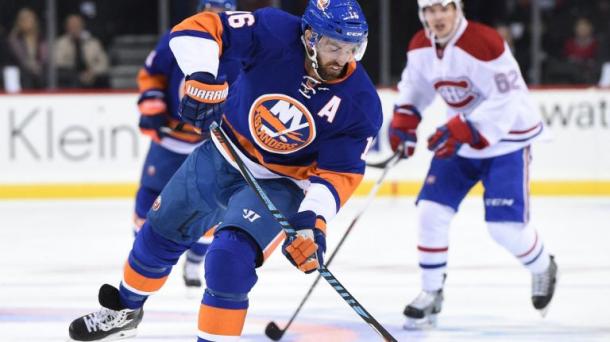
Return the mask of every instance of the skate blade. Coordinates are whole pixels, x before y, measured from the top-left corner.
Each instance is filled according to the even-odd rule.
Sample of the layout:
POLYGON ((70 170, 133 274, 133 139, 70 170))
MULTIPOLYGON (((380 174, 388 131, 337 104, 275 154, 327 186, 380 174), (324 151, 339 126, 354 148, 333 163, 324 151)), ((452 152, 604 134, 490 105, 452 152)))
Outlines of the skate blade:
POLYGON ((407 318, 404 325, 403 324, 403 329, 413 331, 431 329, 435 328, 437 325, 437 315, 434 314, 420 319, 407 318))
MULTIPOLYGON (((111 335, 105 337, 105 338, 96 341, 111 341, 129 338, 137 335, 137 329, 131 329, 129 330, 121 331, 111 335)), ((75 340, 68 337, 67 341, 72 342, 80 342, 79 340, 75 340)))

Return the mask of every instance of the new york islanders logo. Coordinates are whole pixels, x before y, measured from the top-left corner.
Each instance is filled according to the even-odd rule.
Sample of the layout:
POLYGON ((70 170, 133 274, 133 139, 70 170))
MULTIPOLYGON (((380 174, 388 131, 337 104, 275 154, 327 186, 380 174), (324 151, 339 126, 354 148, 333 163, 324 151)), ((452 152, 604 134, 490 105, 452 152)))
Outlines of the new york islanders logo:
POLYGON ((249 125, 250 131, 257 145, 266 151, 281 154, 288 154, 301 150, 310 144, 315 138, 316 134, 315 123, 311 114, 307 108, 301 103, 295 99, 285 95, 279 94, 266 94, 256 99, 250 109, 249 116, 249 125))

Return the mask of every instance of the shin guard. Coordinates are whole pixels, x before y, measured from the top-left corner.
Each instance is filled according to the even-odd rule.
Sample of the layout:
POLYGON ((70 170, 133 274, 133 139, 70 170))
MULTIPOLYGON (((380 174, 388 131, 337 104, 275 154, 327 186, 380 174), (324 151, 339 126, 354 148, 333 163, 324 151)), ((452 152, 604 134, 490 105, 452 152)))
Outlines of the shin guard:
POLYGON ((207 287, 202 300, 199 315, 199 326, 198 341, 221 341, 237 340, 241 334, 245 320, 248 306, 248 294, 257 281, 255 266, 258 247, 254 241, 245 233, 239 230, 224 229, 217 233, 207 252, 205 260, 205 275, 207 287))

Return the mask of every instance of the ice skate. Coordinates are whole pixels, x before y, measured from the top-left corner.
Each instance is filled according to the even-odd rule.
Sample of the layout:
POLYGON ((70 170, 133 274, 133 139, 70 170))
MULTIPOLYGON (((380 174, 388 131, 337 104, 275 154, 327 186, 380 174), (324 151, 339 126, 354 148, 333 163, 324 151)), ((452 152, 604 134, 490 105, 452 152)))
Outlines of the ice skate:
POLYGON ((111 341, 135 336, 137 332, 137 326, 141 322, 143 315, 143 308, 133 310, 123 307, 120 302, 119 295, 119 291, 114 287, 105 283, 100 289, 98 298, 99 302, 102 306, 101 310, 78 318, 71 323, 69 329, 69 333, 71 341, 111 341))
POLYGON ((532 302, 535 309, 539 311, 543 318, 545 317, 554 294, 558 273, 558 268, 553 256, 551 254, 549 267, 542 273, 532 275, 532 302))
POLYGON ((184 264, 183 269, 183 279, 186 287, 202 287, 201 274, 201 263, 192 262, 187 259, 184 264))
POLYGON ((403 327, 407 330, 416 330, 436 327, 437 314, 442 310, 443 294, 443 289, 431 292, 423 291, 405 308, 403 313, 407 318, 407 319, 403 327))

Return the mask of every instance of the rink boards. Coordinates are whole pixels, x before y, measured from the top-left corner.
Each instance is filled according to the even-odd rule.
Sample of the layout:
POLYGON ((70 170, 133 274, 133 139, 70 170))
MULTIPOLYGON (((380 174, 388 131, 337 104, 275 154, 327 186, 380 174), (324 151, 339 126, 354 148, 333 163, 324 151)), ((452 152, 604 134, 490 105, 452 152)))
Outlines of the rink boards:
MULTIPOLYGON (((0 150, 0 198, 104 198, 129 197, 133 195, 149 142, 138 130, 137 93, 60 93, 50 94, 0 95, 0 150)), ((610 143, 610 116, 608 106, 610 99, 610 90, 592 89, 549 89, 533 91, 533 98, 547 126, 548 135, 533 147, 532 182, 532 195, 610 195, 610 153, 606 150, 610 143)), ((432 154, 425 149, 425 139, 444 119, 444 104, 437 99, 424 113, 424 120, 419 130, 419 145, 415 157, 396 166, 381 190, 380 195, 404 196, 417 193, 432 154)), ((376 146, 369 154, 370 161, 385 159, 390 153, 387 143, 387 126, 397 92, 390 89, 381 89, 380 94, 386 119, 376 146)), ((367 170, 366 178, 356 194, 366 194, 379 174, 379 170, 367 170)), ((481 192, 480 186, 473 192, 481 192)))

